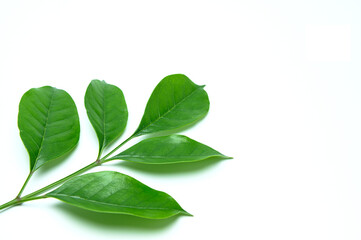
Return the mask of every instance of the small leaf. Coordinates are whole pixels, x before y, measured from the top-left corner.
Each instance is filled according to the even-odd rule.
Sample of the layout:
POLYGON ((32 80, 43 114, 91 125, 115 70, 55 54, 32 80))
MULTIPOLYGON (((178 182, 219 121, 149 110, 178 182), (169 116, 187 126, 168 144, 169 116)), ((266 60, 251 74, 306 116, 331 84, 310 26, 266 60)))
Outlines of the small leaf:
POLYGON ((72 205, 82 208, 98 212, 115 213, 132 215, 146 218, 157 219, 167 218, 179 214, 191 215, 184 210, 180 206, 172 197, 165 193, 153 189, 131 177, 114 171, 103 171, 83 175, 75 177, 64 184, 60 187, 49 193, 45 196, 53 197, 72 205))
POLYGON ((30 170, 34 171, 47 162, 62 156, 72 150, 78 142, 80 131, 79 119, 76 107, 74 102, 68 93, 63 90, 48 86, 31 89, 25 93, 21 99, 19 106, 18 123, 21 138, 29 154, 30 160, 30 170))
POLYGON ((127 107, 123 93, 118 87, 106 83, 105 81, 93 80, 88 87, 85 96, 85 105, 88 117, 97 135, 99 143, 99 156, 104 148, 108 146, 111 142, 115 140, 123 133, 127 123, 128 115, 127 107))
POLYGON ((163 136, 146 139, 138 143, 117 155, 116 155, 108 160, 120 159, 133 162, 151 164, 166 164, 186 162, 193 162, 208 159, 213 157, 217 157, 223 159, 227 159, 228 157, 209 147, 203 144, 181 135, 172 135, 168 136, 163 136))
POLYGON ((156 86, 149 99, 144 112, 141 122, 133 136, 138 136, 161 131, 177 129, 191 124, 199 120, 205 116, 209 109, 209 100, 206 91, 204 91, 203 86, 195 85, 187 76, 180 74, 174 74, 166 77, 156 86))

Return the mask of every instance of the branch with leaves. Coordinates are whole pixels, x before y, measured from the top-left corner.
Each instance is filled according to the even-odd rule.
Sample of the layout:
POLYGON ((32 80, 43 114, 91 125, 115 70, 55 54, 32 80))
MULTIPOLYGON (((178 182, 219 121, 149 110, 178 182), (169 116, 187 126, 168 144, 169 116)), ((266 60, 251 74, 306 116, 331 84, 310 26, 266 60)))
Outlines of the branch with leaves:
POLYGON ((128 117, 127 105, 123 93, 119 88, 104 81, 94 80, 88 86, 85 96, 85 106, 88 117, 96 133, 99 143, 99 148, 97 160, 77 171, 28 195, 22 196, 23 191, 35 171, 48 162, 63 156, 73 150, 79 141, 80 131, 79 116, 74 102, 70 95, 63 90, 48 86, 31 89, 24 94, 19 104, 18 125, 20 132, 20 136, 29 154, 30 164, 30 172, 17 196, 12 200, 0 206, 0 210, 21 204, 28 201, 52 197, 74 206, 85 209, 98 212, 126 214, 153 219, 167 218, 179 214, 190 215, 168 194, 151 188, 131 177, 115 171, 103 171, 85 174, 86 171, 109 161, 120 160, 143 164, 172 164, 205 160, 212 158, 225 159, 230 158, 203 144, 182 135, 173 134, 167 135, 170 130, 174 132, 194 123, 205 117, 209 109, 209 99, 204 87, 197 85, 184 75, 180 74, 175 74, 166 77, 156 86, 149 99, 139 126, 132 135, 116 147, 103 156, 103 152, 107 147, 121 136, 125 129, 128 117), (159 132, 164 135, 144 139, 131 147, 115 155, 117 150, 130 140, 136 137, 159 132))

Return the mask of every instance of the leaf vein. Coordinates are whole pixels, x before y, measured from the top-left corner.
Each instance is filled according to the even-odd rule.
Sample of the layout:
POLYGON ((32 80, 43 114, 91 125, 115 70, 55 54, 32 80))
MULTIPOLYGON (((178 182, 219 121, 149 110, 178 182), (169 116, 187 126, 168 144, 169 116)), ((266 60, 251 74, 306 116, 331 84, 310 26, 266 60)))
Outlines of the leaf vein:
POLYGON ((55 95, 54 90, 53 88, 51 96, 47 110, 46 116, 44 129, 41 141, 40 142, 40 147, 37 154, 36 153, 36 158, 34 162, 34 166, 36 167, 36 164, 38 160, 38 158, 41 152, 47 129, 49 116, 50 112, 50 109, 52 105, 54 96, 55 95))
POLYGON ((202 86, 198 86, 196 89, 186 96, 181 100, 173 106, 162 115, 163 116, 158 116, 158 118, 152 121, 146 126, 136 132, 138 133, 144 130, 154 124, 158 121, 163 118, 168 114, 177 106, 183 102, 188 98, 194 94, 198 89, 202 88, 202 86))

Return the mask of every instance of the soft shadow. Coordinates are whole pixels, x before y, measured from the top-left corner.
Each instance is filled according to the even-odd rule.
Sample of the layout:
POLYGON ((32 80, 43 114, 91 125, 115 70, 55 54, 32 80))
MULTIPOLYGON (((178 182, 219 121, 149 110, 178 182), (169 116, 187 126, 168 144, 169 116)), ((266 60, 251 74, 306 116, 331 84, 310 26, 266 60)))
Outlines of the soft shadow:
POLYGON ((153 173, 159 175, 168 175, 183 174, 187 174, 197 172, 213 167, 217 164, 220 164, 221 161, 225 161, 227 159, 222 159, 218 157, 214 157, 209 159, 196 162, 183 163, 167 164, 144 164, 138 163, 119 160, 115 160, 111 162, 113 166, 125 167, 136 171, 148 173, 153 173))
POLYGON ((129 215, 104 213, 94 212, 79 208, 63 203, 58 203, 54 208, 58 209, 77 220, 90 224, 101 229, 113 229, 118 230, 122 229, 133 230, 139 230, 152 232, 159 231, 166 228, 177 220, 177 218, 183 216, 174 216, 170 218, 164 219, 146 219, 129 215))

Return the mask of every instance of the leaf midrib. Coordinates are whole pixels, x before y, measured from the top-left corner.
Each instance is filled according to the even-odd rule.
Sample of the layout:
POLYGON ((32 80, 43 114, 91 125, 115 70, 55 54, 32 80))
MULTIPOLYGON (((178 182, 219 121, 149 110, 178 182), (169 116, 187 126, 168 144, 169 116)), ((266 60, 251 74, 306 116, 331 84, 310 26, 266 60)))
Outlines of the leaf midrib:
POLYGON ((135 136, 152 125, 156 122, 160 120, 160 119, 165 117, 171 111, 177 106, 182 103, 186 99, 195 93, 198 89, 203 88, 203 86, 197 86, 197 88, 188 95, 183 98, 182 100, 175 104, 168 110, 163 115, 159 115, 158 118, 151 122, 146 126, 141 129, 136 131, 133 135, 135 136))
POLYGON ((107 86, 103 86, 102 88, 103 92, 102 98, 103 102, 102 100, 103 110, 103 119, 102 123, 103 127, 103 139, 102 148, 100 149, 100 153, 105 146, 106 133, 105 132, 105 87, 107 86))
POLYGON ((55 95, 55 91, 56 90, 52 89, 52 92, 49 104, 47 110, 45 124, 43 134, 40 145, 38 152, 36 156, 36 158, 34 162, 33 168, 36 168, 36 165, 39 159, 39 156, 42 150, 45 137, 47 130, 48 123, 49 117, 50 109, 52 105, 54 96, 55 95))

